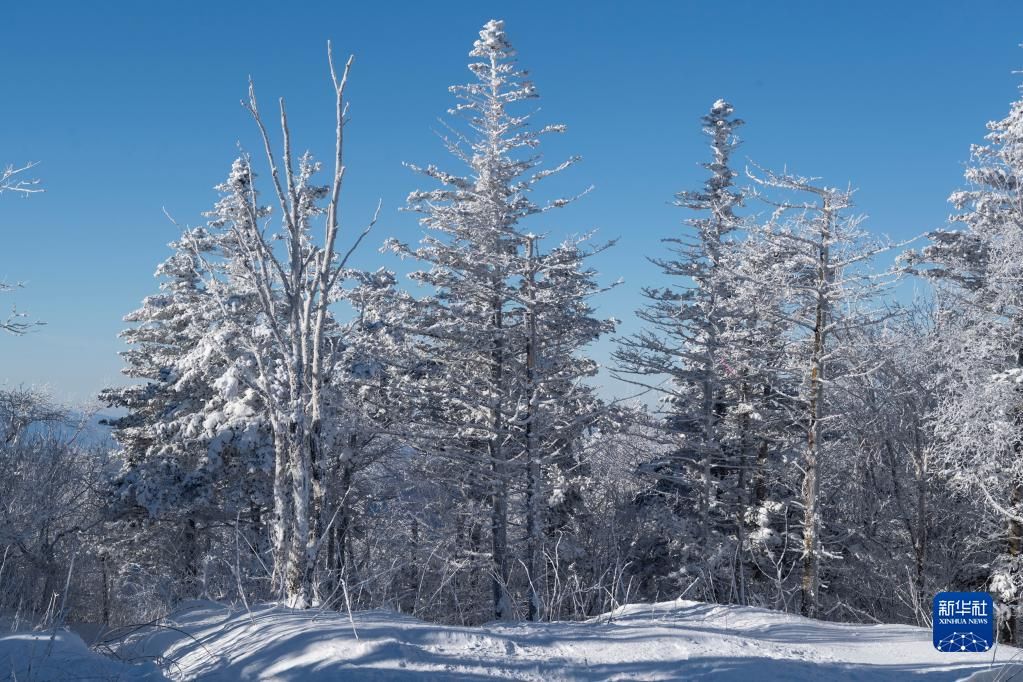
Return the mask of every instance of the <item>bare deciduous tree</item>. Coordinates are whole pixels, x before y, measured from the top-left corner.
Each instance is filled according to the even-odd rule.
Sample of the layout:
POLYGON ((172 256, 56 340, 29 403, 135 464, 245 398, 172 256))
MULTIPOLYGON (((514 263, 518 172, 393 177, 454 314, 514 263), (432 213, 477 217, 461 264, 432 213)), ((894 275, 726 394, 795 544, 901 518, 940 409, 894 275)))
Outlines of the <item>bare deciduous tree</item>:
POLYGON ((18 193, 24 195, 35 193, 44 192, 43 188, 38 186, 41 181, 37 178, 31 178, 24 175, 38 164, 38 162, 31 162, 22 166, 16 167, 12 164, 8 164, 0 173, 0 194, 7 192, 18 193))

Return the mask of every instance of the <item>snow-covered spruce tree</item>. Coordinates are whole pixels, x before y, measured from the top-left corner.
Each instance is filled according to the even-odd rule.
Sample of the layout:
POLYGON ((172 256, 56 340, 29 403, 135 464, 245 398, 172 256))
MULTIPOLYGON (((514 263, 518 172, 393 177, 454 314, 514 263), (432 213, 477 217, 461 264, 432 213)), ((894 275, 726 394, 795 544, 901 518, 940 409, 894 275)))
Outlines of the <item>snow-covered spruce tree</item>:
POLYGON ((792 574, 795 542, 792 519, 796 506, 786 465, 790 460, 788 446, 791 427, 788 404, 793 393, 791 376, 784 370, 787 353, 786 333, 789 327, 778 299, 765 293, 762 276, 776 265, 777 257, 765 242, 750 236, 751 225, 745 225, 746 230, 721 251, 717 267, 729 277, 730 309, 743 312, 721 331, 719 359, 724 390, 720 432, 725 435, 725 458, 715 475, 720 479, 717 503, 725 518, 733 521, 722 536, 731 552, 719 553, 717 582, 728 600, 789 610, 792 592, 787 577, 792 574))
POLYGON ((760 323, 749 301, 738 295, 743 281, 734 271, 744 225, 734 211, 744 200, 734 183, 736 175, 729 162, 738 142, 734 131, 743 121, 733 117, 733 106, 719 99, 702 119, 704 132, 711 140, 712 160, 702 165, 711 173, 701 190, 680 192, 676 204, 693 212, 685 221, 688 233, 663 240, 670 245, 671 257, 650 259, 673 282, 669 287, 643 289, 649 304, 636 313, 649 327, 621 341, 615 355, 621 379, 661 393, 665 426, 676 446, 669 457, 646 467, 655 479, 649 499, 672 508, 660 535, 672 546, 663 557, 677 580, 700 585, 695 592, 707 599, 746 602, 744 571, 734 558, 743 552, 746 509, 752 502, 752 478, 748 475, 754 468, 756 400, 764 391, 754 357, 760 344, 755 336, 760 323))
POLYGON ((868 369, 857 365, 846 347, 857 341, 852 331, 879 323, 887 314, 869 309, 889 284, 891 278, 868 271, 875 256, 891 248, 886 242, 870 240, 860 228, 860 218, 848 215, 852 192, 817 185, 812 179, 764 171, 753 181, 782 195, 766 199, 776 210, 767 224, 752 228, 755 234, 749 245, 771 255, 774 263, 752 276, 769 305, 765 309, 786 323, 784 363, 779 374, 787 375, 787 382, 777 381, 771 388, 781 394, 775 403, 787 412, 792 431, 803 444, 792 443, 799 480, 801 567, 799 594, 802 614, 813 617, 818 615, 822 557, 827 553, 822 542, 822 479, 841 465, 843 443, 840 404, 844 380, 868 369), (785 384, 794 387, 795 393, 783 394, 785 384))
MULTIPOLYGON (((441 184, 439 189, 413 192, 409 198, 410 209, 423 213, 422 224, 430 231, 417 249, 392 241, 394 251, 430 264, 430 269, 411 274, 413 279, 436 293, 417 302, 406 324, 415 336, 427 369, 415 389, 429 406, 429 438, 420 447, 458 462, 457 483, 469 505, 483 503, 488 508, 493 612, 499 619, 511 618, 515 607, 509 587, 512 568, 516 563, 513 513, 520 481, 527 480, 528 518, 527 583, 535 587, 527 601, 531 617, 541 617, 538 578, 541 550, 540 504, 547 504, 543 479, 572 448, 571 437, 594 418, 595 398, 580 381, 596 367, 577 352, 609 327, 608 323, 594 319, 585 299, 597 291, 591 274, 582 267, 583 250, 572 242, 543 255, 536 251, 536 239, 520 229, 521 220, 570 203, 561 198, 541 207, 529 197, 537 182, 572 165, 575 157, 552 169, 539 169, 541 158, 535 151, 544 135, 564 131, 564 125, 529 128, 529 115, 512 113, 517 104, 538 97, 534 86, 518 68, 501 21, 492 20, 484 26, 470 53, 476 82, 451 88, 460 103, 450 112, 468 118, 468 133, 453 128, 447 149, 469 168, 469 176, 451 175, 434 166, 414 169, 441 184), (440 438, 443 446, 433 448, 428 441, 440 438)), ((477 534, 470 531, 467 541, 479 551, 477 534)))
MULTIPOLYGON (((606 416, 606 407, 585 380, 597 374, 598 364, 579 352, 602 335, 614 331, 614 321, 596 318, 588 300, 600 291, 594 271, 583 262, 596 251, 582 249, 583 239, 565 242, 547 254, 540 254, 538 238, 526 234, 526 272, 520 286, 526 336, 524 389, 513 424, 521 427, 520 441, 525 452, 526 480, 525 496, 527 577, 529 586, 528 617, 534 621, 550 615, 544 556, 557 551, 570 551, 579 538, 563 543, 555 542, 582 505, 580 482, 587 470, 581 436, 606 416)), ((603 251, 609 244, 596 248, 603 251)))
POLYGON ((187 230, 178 241, 171 244, 175 251, 157 270, 163 292, 146 298, 141 307, 124 318, 135 325, 120 335, 132 347, 123 353, 126 376, 146 382, 102 391, 100 398, 109 406, 127 410, 127 415, 111 421, 122 467, 112 482, 112 518, 119 522, 152 524, 178 537, 183 575, 174 576, 184 582, 174 591, 183 596, 194 596, 199 568, 199 536, 205 528, 243 521, 251 546, 260 544, 262 511, 268 500, 268 476, 272 457, 268 426, 258 394, 240 389, 236 376, 239 351, 233 341, 240 331, 255 322, 254 300, 237 287, 230 296, 230 308, 221 308, 208 287, 219 283, 213 268, 222 268, 231 262, 218 235, 205 228, 187 230))
POLYGON ((909 259, 935 280, 948 305, 948 321, 943 327, 949 360, 949 384, 935 413, 939 460, 963 490, 981 497, 996 516, 1002 519, 1002 531, 996 539, 1002 548, 989 570, 988 585, 1002 606, 1001 638, 1018 643, 1023 640, 1020 606, 1023 589, 1023 381, 1023 289, 1019 285, 1023 272, 1023 115, 1023 100, 1016 100, 1005 118, 988 124, 987 144, 972 147, 972 163, 965 175, 969 188, 953 194, 949 199, 957 212, 952 218, 959 230, 941 230, 928 235, 933 243, 909 259))

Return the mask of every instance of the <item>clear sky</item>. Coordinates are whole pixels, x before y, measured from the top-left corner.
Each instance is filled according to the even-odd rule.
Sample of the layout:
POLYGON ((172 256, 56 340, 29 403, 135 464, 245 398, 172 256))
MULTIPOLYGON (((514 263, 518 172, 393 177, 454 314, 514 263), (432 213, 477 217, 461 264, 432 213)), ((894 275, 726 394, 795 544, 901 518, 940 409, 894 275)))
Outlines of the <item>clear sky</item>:
MULTIPOLYGON (((27 282, 27 289, 6 298, 49 324, 26 337, 0 336, 0 383, 47 385, 64 400, 84 401, 119 378, 121 317, 157 288, 151 274, 177 232, 162 209, 184 224, 201 222, 240 145, 257 152, 253 125, 239 105, 251 73, 265 107, 285 95, 297 146, 329 159, 332 140, 332 101, 324 42, 357 56, 352 78, 344 218, 350 232, 359 229, 382 199, 382 218, 358 265, 405 268, 374 250, 387 235, 414 242, 420 233, 414 215, 398 212, 408 192, 423 184, 401 162, 452 164, 433 131, 451 101, 446 86, 468 80, 467 52, 485 20, 500 17, 542 95, 539 122, 566 122, 570 131, 545 150, 550 163, 577 152, 584 161, 558 180, 557 191, 596 187, 584 200, 527 228, 562 236, 597 228, 601 237, 622 239, 595 263, 606 283, 621 277, 626 283, 602 299, 601 312, 623 319, 623 331, 633 330, 639 288, 659 278, 643 257, 660 251, 659 238, 677 230, 682 211, 669 205, 674 191, 700 186, 707 149, 697 121, 716 98, 728 98, 745 121, 741 158, 854 187, 869 228, 901 239, 942 225, 972 143, 981 141, 986 120, 1002 117, 1018 92, 1014 70, 1023 63, 1023 2, 595 2, 246 2, 7 2, 0 10, 0 164, 36 161, 47 192, 27 199, 0 196, 0 279, 27 282)), ((603 342, 594 351, 605 362, 611 345, 603 342)))

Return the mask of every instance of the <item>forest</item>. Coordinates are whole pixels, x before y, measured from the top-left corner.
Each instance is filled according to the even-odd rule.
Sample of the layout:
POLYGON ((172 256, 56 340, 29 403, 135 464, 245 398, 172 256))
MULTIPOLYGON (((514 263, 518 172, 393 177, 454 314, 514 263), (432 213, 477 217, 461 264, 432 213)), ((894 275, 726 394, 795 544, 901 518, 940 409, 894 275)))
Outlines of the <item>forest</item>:
MULTIPOLYGON (((723 98, 667 136, 702 130, 707 145, 703 185, 678 189, 678 221, 645 266, 672 284, 646 287, 636 309, 605 312, 600 299, 610 288, 589 260, 617 244, 555 229, 558 212, 588 194, 551 195, 545 182, 579 160, 544 158, 543 141, 567 130, 538 109, 539 88, 521 65, 501 20, 490 20, 471 44, 468 83, 452 86, 438 163, 416 166, 405 209, 418 215, 422 240, 410 244, 380 232, 377 216, 343 215, 349 82, 359 79, 359 63, 329 47, 321 80, 333 93, 334 149, 326 159, 302 153, 301 132, 290 128, 285 100, 257 99, 258 73, 243 103, 263 146, 225 161, 223 180, 199 226, 184 227, 165 253, 153 253, 154 291, 124 317, 123 381, 99 395, 108 438, 84 438, 86 416, 35 387, 0 385, 0 615, 26 627, 85 622, 115 627, 154 621, 187 600, 205 599, 252 608, 267 602, 348 613, 382 608, 438 624, 472 626, 498 621, 576 621, 626 605, 677 599, 765 608, 835 622, 931 625, 931 599, 941 591, 987 591, 996 599, 999 641, 1023 645, 1023 99, 978 134, 946 227, 901 243, 876 233, 856 211, 852 190, 743 159, 741 113, 723 98), (353 266, 353 253, 371 261, 376 248, 414 265, 410 276, 353 266), (616 348, 607 366, 592 358, 591 346, 603 338, 616 348), (640 332, 620 334, 616 317, 639 319, 640 332), (628 389, 615 398, 602 388, 609 376, 628 389)), ((0 181, 0 202, 46 188, 46 177, 29 164, 8 166, 0 181)), ((28 345, 40 319, 18 308, 0 329, 28 345)), ((5 305, 18 300, 18 284, 2 285, 5 305)))

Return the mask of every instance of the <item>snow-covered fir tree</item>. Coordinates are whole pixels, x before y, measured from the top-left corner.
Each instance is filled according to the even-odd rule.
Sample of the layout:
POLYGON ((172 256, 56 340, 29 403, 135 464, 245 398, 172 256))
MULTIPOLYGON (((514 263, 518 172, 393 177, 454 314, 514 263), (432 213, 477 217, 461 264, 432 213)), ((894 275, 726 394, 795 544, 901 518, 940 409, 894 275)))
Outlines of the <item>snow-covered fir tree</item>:
POLYGON ((700 190, 679 192, 676 204, 694 213, 685 219, 686 233, 666 239, 671 255, 651 259, 672 283, 667 287, 645 287, 646 306, 636 313, 648 328, 621 341, 615 355, 622 378, 660 394, 665 427, 675 446, 668 457, 645 465, 655 480, 648 499, 662 509, 663 574, 672 573, 674 582, 697 583, 695 592, 710 600, 745 601, 745 571, 735 560, 745 550, 746 509, 753 504, 753 472, 758 444, 754 420, 759 418, 756 401, 763 393, 763 381, 755 354, 762 350, 755 300, 739 296, 744 281, 737 273, 744 223, 735 210, 743 204, 743 194, 733 183, 737 175, 729 163, 738 142, 735 131, 743 122, 733 116, 733 106, 719 99, 702 119, 704 134, 710 138, 712 159, 702 165, 711 173, 700 190))
MULTIPOLYGON (((470 53, 476 82, 451 88, 460 103, 451 112, 467 119, 467 133, 452 125, 447 147, 470 171, 465 177, 448 173, 433 165, 415 169, 441 185, 438 189, 412 192, 409 207, 423 214, 422 223, 429 232, 418 248, 392 241, 394 251, 428 264, 431 268, 411 274, 414 281, 435 293, 415 303, 406 324, 417 339, 417 350, 428 368, 415 388, 430 406, 429 438, 444 444, 421 447, 458 462, 466 500, 488 507, 491 581, 493 612, 499 620, 512 617, 515 608, 509 586, 518 554, 513 505, 524 489, 527 500, 527 584, 533 585, 527 606, 532 617, 541 617, 539 586, 543 527, 541 509, 549 500, 547 480, 560 460, 563 468, 580 433, 600 412, 592 391, 581 382, 596 371, 593 363, 578 354, 582 348, 610 328, 608 322, 595 319, 586 300, 599 290, 591 273, 583 267, 584 248, 573 241, 540 255, 537 238, 523 231, 522 220, 566 205, 571 200, 557 199, 541 206, 530 197, 536 183, 574 163, 575 157, 553 168, 541 169, 538 147, 543 136, 564 131, 564 126, 530 127, 530 115, 513 113, 519 104, 538 97, 535 87, 518 68, 501 20, 485 24, 470 53)), ((480 551, 478 530, 469 532, 470 544, 480 551)))
POLYGON ((950 381, 935 414, 938 455, 961 488, 981 497, 993 513, 1003 521, 996 540, 1001 549, 990 567, 986 587, 996 594, 1001 606, 1003 640, 1022 642, 1020 602, 1023 591, 1023 365, 1023 291, 1018 284, 1023 273, 1023 206, 1020 186, 1023 170, 1023 99, 1015 101, 1006 117, 988 124, 987 144, 973 146, 972 161, 965 174, 968 188, 952 194, 954 230, 940 230, 929 234, 932 244, 909 257, 912 264, 936 281, 944 299, 946 320, 942 327, 950 381))
POLYGON ((615 327, 613 321, 596 318, 589 300, 601 290, 595 279, 596 274, 583 260, 611 244, 586 251, 583 239, 567 241, 548 253, 539 254, 540 244, 535 236, 526 234, 525 272, 521 279, 521 300, 525 329, 525 372, 519 407, 512 423, 522 428, 518 438, 525 453, 526 481, 525 497, 527 576, 530 592, 528 614, 532 621, 548 615, 547 582, 544 564, 556 534, 582 506, 579 484, 587 469, 583 435, 607 419, 606 407, 587 380, 597 375, 598 364, 579 352, 615 327))
POLYGON ((251 537, 258 537, 261 512, 267 500, 271 452, 268 429, 259 399, 253 392, 240 392, 233 371, 236 350, 232 341, 238 330, 253 321, 252 306, 241 292, 234 292, 229 312, 219 308, 208 290, 210 260, 221 257, 218 238, 205 228, 195 228, 170 245, 175 251, 155 272, 162 280, 160 294, 146 298, 141 307, 124 318, 135 325, 120 335, 131 348, 123 353, 126 375, 144 383, 104 390, 100 398, 109 406, 125 409, 128 414, 112 421, 114 435, 120 446, 121 470, 112 482, 118 518, 129 518, 138 514, 181 532, 185 569, 194 581, 198 573, 198 535, 204 525, 242 519, 257 526, 251 537))

